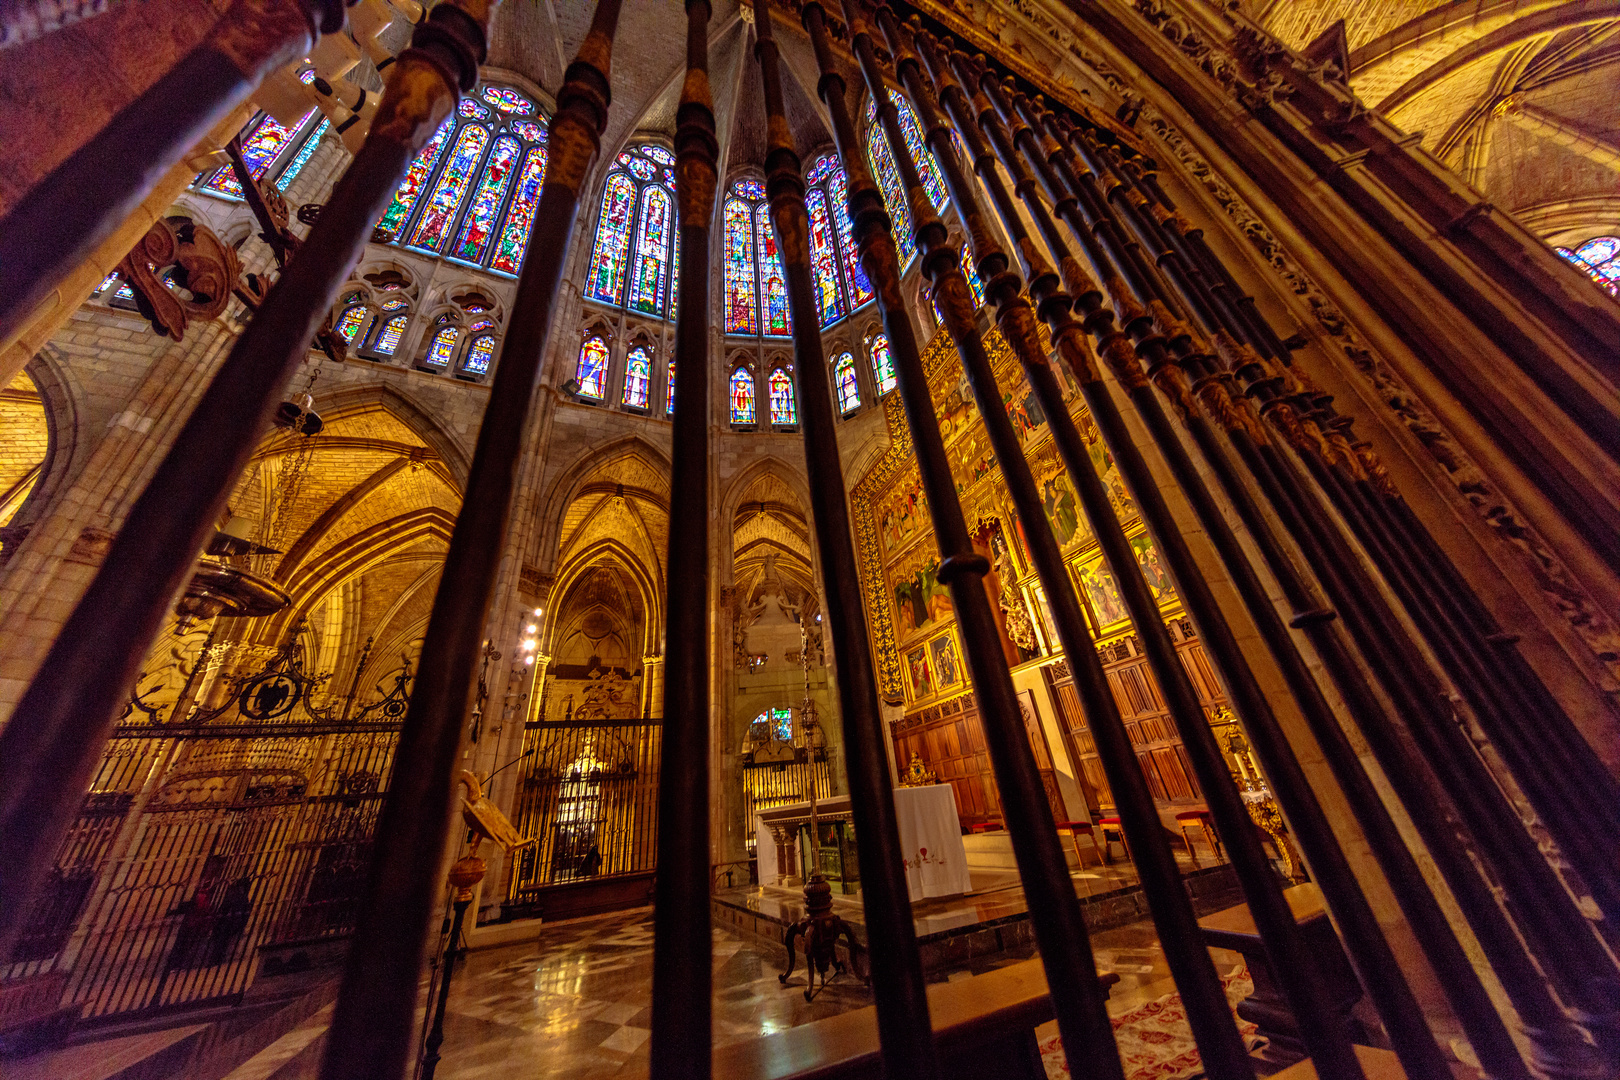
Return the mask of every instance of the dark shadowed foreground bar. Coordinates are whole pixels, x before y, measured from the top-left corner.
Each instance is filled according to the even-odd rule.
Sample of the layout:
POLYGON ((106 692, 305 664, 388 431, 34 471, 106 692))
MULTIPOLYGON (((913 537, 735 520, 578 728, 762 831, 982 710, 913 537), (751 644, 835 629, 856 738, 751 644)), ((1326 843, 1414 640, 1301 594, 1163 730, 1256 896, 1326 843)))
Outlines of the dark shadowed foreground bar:
MULTIPOLYGON (((485 27, 456 5, 444 2, 415 32, 412 47, 402 54, 364 146, 336 188, 307 239, 233 348, 123 524, 102 565, 34 677, 0 739, 0 944, 3 949, 29 896, 47 871, 82 801, 113 724, 145 657, 274 411, 280 395, 308 348, 413 156, 458 101, 458 84, 471 89, 484 54, 485 27)), ((493 9, 480 3, 475 9, 486 19, 493 9)))
POLYGON ((677 494, 670 517, 663 734, 660 778, 651 1044, 652 1080, 706 1080, 711 1071, 712 982, 710 892, 710 690, 709 455, 710 229, 718 181, 718 143, 708 76, 710 3, 706 0, 687 0, 686 75, 676 119, 676 183, 680 278, 675 350, 675 398, 681 405, 673 419, 671 491, 677 494))
POLYGON ((893 1080, 933 1080, 939 1072, 896 819, 875 673, 870 649, 839 452, 829 370, 824 353, 810 257, 809 223, 801 165, 784 112, 778 57, 768 4, 756 0, 757 46, 768 120, 767 191, 786 280, 794 337, 795 373, 805 439, 805 457, 817 543, 826 587, 827 620, 838 663, 839 700, 854 824, 858 836, 861 888, 884 1071, 893 1080))

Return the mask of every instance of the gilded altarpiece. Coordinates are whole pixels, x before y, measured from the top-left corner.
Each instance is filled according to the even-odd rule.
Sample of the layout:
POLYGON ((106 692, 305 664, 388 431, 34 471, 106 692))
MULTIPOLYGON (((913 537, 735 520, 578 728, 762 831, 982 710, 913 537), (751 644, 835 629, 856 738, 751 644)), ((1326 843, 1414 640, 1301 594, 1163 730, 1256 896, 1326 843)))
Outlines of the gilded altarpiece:
MULTIPOLYGON (((952 782, 964 825, 1000 820, 1001 813, 948 588, 937 579, 939 556, 899 394, 884 399, 892 445, 854 487, 852 504, 869 624, 884 697, 905 704, 905 716, 891 726, 896 752, 903 766, 916 754, 945 782, 952 782)), ((939 331, 925 350, 923 363, 957 489, 975 546, 992 564, 984 583, 998 624, 1000 648, 1014 670, 1042 667, 1091 812, 1108 810, 1113 802, 1028 553, 1024 526, 1015 511, 949 334, 939 331)), ((984 336, 1006 407, 1030 463, 1046 512, 1104 661, 1105 671, 1156 799, 1170 804, 1196 801, 1201 796, 1161 695, 1147 667, 1119 592, 1060 459, 1045 415, 1000 333, 991 328, 984 336)), ((1218 682, 1129 494, 1075 387, 1068 385, 1066 399, 1130 538, 1137 560, 1178 643, 1179 653, 1212 719, 1225 700, 1218 682)), ((1024 717, 1057 814, 1063 815, 1048 747, 1037 717, 1024 717)))

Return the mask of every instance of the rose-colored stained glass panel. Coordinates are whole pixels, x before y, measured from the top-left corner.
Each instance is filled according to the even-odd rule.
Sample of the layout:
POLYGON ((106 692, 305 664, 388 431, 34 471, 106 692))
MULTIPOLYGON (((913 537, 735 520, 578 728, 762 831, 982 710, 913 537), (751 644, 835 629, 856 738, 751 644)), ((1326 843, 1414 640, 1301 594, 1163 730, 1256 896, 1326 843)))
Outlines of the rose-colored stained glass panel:
POLYGON ((508 88, 500 87, 484 87, 480 95, 485 102, 504 112, 517 115, 528 115, 534 111, 534 103, 521 94, 508 88))
POLYGON ((399 187, 390 205, 380 220, 378 227, 390 233, 397 234, 403 226, 420 196, 443 151, 445 142, 453 129, 454 119, 446 119, 416 158, 399 187))
POLYGON ((733 373, 730 379, 730 421, 734 424, 755 424, 755 402, 753 378, 745 368, 738 367, 733 373))
POLYGON ((672 198, 661 186, 650 186, 644 190, 637 234, 634 265, 630 282, 628 305, 631 309, 653 315, 662 314, 666 292, 673 207, 672 198))
POLYGON ((778 367, 771 375, 768 381, 771 416, 772 425, 788 426, 797 424, 796 407, 791 375, 785 370, 778 367))
POLYGON ((755 268, 753 210, 749 203, 730 197, 723 206, 725 332, 729 334, 757 335, 759 331, 758 309, 755 288, 755 268))
POLYGON ((604 396, 608 361, 608 349, 604 340, 593 335, 583 343, 576 367, 575 379, 579 385, 578 396, 600 401, 604 396))
POLYGON ((463 98, 458 105, 458 114, 462 117, 467 119, 488 120, 492 114, 487 108, 471 98, 463 98))
POLYGON ((489 139, 489 130, 481 126, 469 124, 463 128, 420 217, 411 237, 410 245, 436 252, 440 249, 465 197, 489 139))
POLYGON ((636 186, 629 176, 616 172, 609 177, 605 185, 592 259, 586 287, 586 297, 610 304, 618 304, 622 298, 627 271, 630 237, 630 223, 636 200, 636 186))
POLYGON ((521 143, 509 136, 502 136, 496 140, 483 169, 469 208, 449 253, 454 257, 472 262, 482 262, 487 251, 521 151, 521 143))

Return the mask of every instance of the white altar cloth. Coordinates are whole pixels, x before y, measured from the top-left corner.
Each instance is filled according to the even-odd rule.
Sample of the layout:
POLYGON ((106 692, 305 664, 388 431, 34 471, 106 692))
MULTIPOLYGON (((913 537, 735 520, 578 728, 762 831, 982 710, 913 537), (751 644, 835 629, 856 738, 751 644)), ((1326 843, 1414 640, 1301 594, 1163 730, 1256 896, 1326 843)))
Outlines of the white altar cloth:
MULTIPOLYGON (((910 898, 914 901, 927 898, 960 894, 970 891, 971 883, 953 789, 948 783, 897 789, 893 793, 898 827, 910 898)), ((777 884, 779 877, 775 838, 757 813, 754 821, 759 880, 763 884, 777 884)), ((772 811, 782 811, 788 807, 775 807, 772 811)), ((794 865, 798 863, 795 845, 794 865)))

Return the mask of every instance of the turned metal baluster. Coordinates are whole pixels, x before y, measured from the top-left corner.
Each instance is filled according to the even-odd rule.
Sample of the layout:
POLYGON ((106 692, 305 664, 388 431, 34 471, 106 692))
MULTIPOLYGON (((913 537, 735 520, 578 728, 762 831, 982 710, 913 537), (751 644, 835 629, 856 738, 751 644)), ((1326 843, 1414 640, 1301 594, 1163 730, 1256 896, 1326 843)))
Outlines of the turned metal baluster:
POLYGON ((712 954, 710 893, 710 570, 709 566, 710 236, 718 179, 718 141, 707 72, 710 0, 687 0, 686 75, 677 112, 675 145, 680 254, 679 300, 675 339, 676 400, 682 404, 673 417, 671 490, 679 494, 670 519, 663 736, 661 746, 650 1067, 652 1080, 706 1080, 711 1071, 712 1019, 712 954))
MULTIPOLYGON (((496 372, 423 645, 421 663, 403 726, 388 795, 378 821, 371 870, 323 1058, 322 1080, 398 1079, 408 1047, 426 928, 436 898, 452 798, 451 778, 476 680, 476 669, 508 526, 511 501, 550 324, 576 222, 579 195, 597 153, 609 103, 611 50, 621 0, 601 0, 577 57, 567 70, 549 132, 550 155, 528 250, 513 306, 525 316, 511 325, 496 372)), ((391 183, 365 220, 368 231, 383 210, 391 183)), ((329 203, 316 224, 318 230, 332 211, 329 203)), ((469 90, 476 78, 476 67, 463 80, 469 90)), ((366 147, 379 133, 374 120, 366 147)), ((390 95, 403 73, 390 80, 390 95)), ((292 267, 307 255, 308 243, 292 267)))
MULTIPOLYGON (((1228 525, 1155 402, 1139 400, 1153 391, 1137 386, 1131 395, 1222 557, 1252 618, 1280 667, 1372 847, 1415 934, 1434 965, 1474 1047, 1493 1077, 1529 1078, 1515 1046, 1347 738, 1228 525)), ((1161 362, 1153 377, 1174 406, 1255 539, 1296 614, 1293 624, 1308 635, 1356 716, 1382 710, 1330 624, 1333 614, 1303 581, 1247 487, 1237 475, 1177 367, 1161 362)), ((1277 791, 1334 914, 1343 929, 1348 950, 1397 1045, 1419 1043, 1419 1060, 1434 1041, 1353 876, 1335 886, 1334 873, 1350 874, 1339 849, 1310 838, 1301 811, 1286 802, 1298 779, 1277 791)), ((1197 396, 1237 439, 1262 430, 1242 425, 1225 381, 1202 379, 1197 396)), ((1056 251, 1068 250, 1037 198, 1029 207, 1056 251)), ((1032 184, 1020 161, 1008 151, 1002 159, 1015 183, 1032 195, 1032 184)), ((1013 212, 997 174, 992 167, 979 170, 987 188, 1009 203, 1004 218, 1013 212)), ((964 134, 978 135, 969 113, 957 121, 964 134)), ((1268 774, 1277 769, 1257 743, 1268 774)))
MULTIPOLYGON (((899 262, 882 198, 864 162, 820 1, 810 0, 803 12, 821 72, 817 90, 829 109, 836 146, 849 178, 848 195, 861 262, 875 292, 899 375, 899 390, 912 434, 941 559, 938 575, 950 588, 990 756, 1061 1033, 1075 1066, 1088 1065, 1093 1076, 1123 1077, 1079 906, 1025 731, 1007 663, 997 644, 999 634, 983 586, 989 560, 974 550, 957 497, 909 313, 900 290, 899 262)), ((906 179, 912 205, 926 215, 929 258, 949 284, 943 302, 958 326, 973 308, 955 251, 941 244, 945 237, 912 166, 906 179)), ((1043 515, 1036 508, 1024 519, 1032 544, 1053 543, 1043 515)), ((870 38, 862 31, 855 42, 867 69, 874 60, 870 38)), ((879 80, 880 116, 887 106, 890 124, 896 117, 879 80)), ((896 131, 890 139, 902 149, 895 159, 909 161, 896 131)), ((1023 463, 1016 455, 1004 467, 1023 463)))
MULTIPOLYGON (((1167 553, 1178 581, 1190 579, 1183 592, 1220 668, 1229 674, 1238 707, 1302 847, 1313 866, 1359 970, 1378 975, 1367 980, 1403 1054, 1413 1069, 1441 1067, 1443 1059, 1370 909, 1299 767, 1196 567, 1180 565, 1167 553)), ((1225 560, 1233 564, 1234 581, 1305 710, 1336 729, 1338 725, 1239 547, 1148 388, 1140 386, 1148 402, 1137 401, 1150 430, 1225 560)), ((1020 252, 1039 259, 1029 242, 960 86, 948 82, 944 95, 980 166, 978 170, 1020 252)), ((1061 352, 1065 334, 1080 332, 1067 313, 1070 302, 1048 270, 1043 275, 1032 269, 1030 276, 1061 352)), ((1073 262, 1066 245, 1037 199, 1030 208, 1054 253, 1067 264, 1073 262)), ((1005 128, 997 132, 1010 174, 1025 194, 1032 194, 1031 182, 1011 149, 1005 128)), ((950 79, 929 35, 918 34, 939 78, 950 79)), ((1106 393, 1094 378, 1090 394, 1106 393)), ((1285 915, 1287 930, 1293 927, 1292 915, 1285 915)), ((1399 843, 1391 824, 1388 833, 1399 843)))
MULTIPOLYGON (((1308 424, 1316 412, 1322 412, 1321 436, 1341 444, 1328 465, 1336 483, 1328 488, 1432 645, 1541 818, 1610 918, 1596 925, 1613 933, 1613 918, 1620 909, 1620 887, 1616 881, 1616 859, 1620 857, 1620 790, 1576 732, 1568 717, 1536 679, 1527 684, 1508 677, 1510 665, 1500 664, 1501 647, 1487 640, 1487 634, 1502 636, 1487 616, 1488 631, 1459 624, 1472 590, 1448 588, 1449 559, 1422 558, 1425 548, 1437 554, 1428 532, 1390 505, 1400 497, 1390 484, 1375 485, 1340 426, 1352 423, 1330 413, 1331 396, 1307 391, 1292 397, 1308 424), (1519 720, 1532 717, 1548 726, 1546 739, 1528 740, 1519 720), (1557 735, 1560 730, 1582 743, 1584 754, 1557 735)), ((1114 175, 1107 198, 1144 241, 1160 248, 1158 263, 1195 307, 1209 310, 1203 319, 1213 329, 1226 329, 1180 253, 1169 247, 1158 227, 1144 212, 1146 196, 1133 190, 1117 168, 1117 158, 1085 133, 1075 132, 1070 142, 1097 176, 1114 175)))
POLYGON ((126 220, 181 158, 272 72, 306 54, 318 34, 340 31, 345 19, 343 0, 235 0, 209 34, 171 69, 115 115, 104 128, 32 187, 0 221, 0 338, 8 338, 26 322, 38 304, 126 220))
MULTIPOLYGON (((1480 939, 1498 967, 1538 1049, 1538 1062, 1561 1075, 1589 1075, 1591 1050, 1573 1033, 1523 953, 1523 946, 1458 844, 1490 862, 1506 858, 1507 880, 1521 882, 1501 898, 1511 908, 1529 907, 1515 918, 1526 935, 1537 942, 1543 955, 1573 958, 1580 973, 1575 978, 1556 964, 1546 967, 1565 998, 1577 1002, 1581 1022, 1603 1031, 1610 1017, 1601 973, 1593 980, 1592 954, 1568 920, 1567 898, 1542 858, 1530 858, 1516 836, 1524 833, 1510 822, 1504 831, 1501 808, 1486 810, 1488 780, 1466 780, 1473 749, 1462 744, 1445 747, 1424 734, 1449 730, 1464 738, 1446 716, 1415 728, 1428 764, 1421 764, 1407 735, 1383 727, 1390 718, 1368 711, 1358 715, 1382 765, 1410 807, 1430 806, 1431 812, 1414 812, 1414 819, 1480 939), (1429 767, 1435 769, 1469 824, 1466 828, 1433 785, 1429 767), (1468 836, 1469 827, 1481 834, 1478 843, 1468 836)), ((1394 641, 1405 633, 1327 515, 1315 503, 1317 496, 1293 473, 1291 463, 1266 440, 1246 439, 1242 424, 1227 428, 1233 441, 1334 598, 1341 615, 1406 717, 1434 714, 1443 698, 1415 643, 1394 641)), ((1238 373, 1267 402, 1266 413, 1308 462, 1316 451, 1301 434, 1299 420, 1251 351, 1238 373)), ((1054 153, 1052 163, 1067 168, 1068 195, 1083 191, 1074 162, 1054 153)), ((1182 341, 1178 360, 1195 375, 1197 358, 1182 341)))
POLYGON ((754 0, 757 56, 761 69, 768 127, 766 186, 787 288, 794 339, 794 366, 814 524, 826 588, 827 625, 837 658, 840 711, 854 824, 858 837, 862 896, 884 1074, 894 1080, 931 1080, 939 1071, 895 812, 881 715, 837 441, 830 377, 822 342, 809 247, 809 228, 802 167, 784 111, 778 56, 768 2, 754 0))
MULTIPOLYGON (((300 362, 414 155, 477 77, 486 27, 456 3, 442 3, 416 31, 411 48, 401 56, 365 144, 333 192, 317 223, 228 355, 127 517, 95 577, 68 619, 0 737, 0 949, 4 949, 30 894, 42 879, 75 815, 139 668, 272 415, 284 387, 300 362)), ((479 2, 474 11, 486 19, 494 7, 479 2)))

